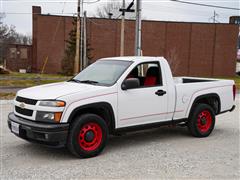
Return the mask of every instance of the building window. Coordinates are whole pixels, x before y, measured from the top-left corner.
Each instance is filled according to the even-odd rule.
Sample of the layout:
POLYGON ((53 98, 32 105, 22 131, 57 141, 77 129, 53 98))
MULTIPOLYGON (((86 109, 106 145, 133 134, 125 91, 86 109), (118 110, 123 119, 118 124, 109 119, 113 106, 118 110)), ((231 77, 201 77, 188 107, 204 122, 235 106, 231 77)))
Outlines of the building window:
POLYGON ((21 48, 20 51, 20 58, 23 59, 27 59, 28 58, 27 49, 28 48, 21 48))
POLYGON ((10 53, 10 58, 16 58, 16 53, 17 49, 15 48, 11 48, 9 49, 10 53))

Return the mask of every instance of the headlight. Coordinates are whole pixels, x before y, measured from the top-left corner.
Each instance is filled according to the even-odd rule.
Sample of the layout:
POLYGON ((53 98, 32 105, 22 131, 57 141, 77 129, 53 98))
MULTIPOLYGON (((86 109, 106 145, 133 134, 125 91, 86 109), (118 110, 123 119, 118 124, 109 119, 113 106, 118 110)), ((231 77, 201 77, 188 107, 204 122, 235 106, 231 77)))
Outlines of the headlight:
POLYGON ((59 123, 61 119, 62 113, 63 112, 51 112, 37 111, 36 118, 37 121, 46 122, 55 123, 59 123))
POLYGON ((39 105, 41 106, 54 107, 64 107, 65 106, 65 102, 63 101, 40 101, 39 105))

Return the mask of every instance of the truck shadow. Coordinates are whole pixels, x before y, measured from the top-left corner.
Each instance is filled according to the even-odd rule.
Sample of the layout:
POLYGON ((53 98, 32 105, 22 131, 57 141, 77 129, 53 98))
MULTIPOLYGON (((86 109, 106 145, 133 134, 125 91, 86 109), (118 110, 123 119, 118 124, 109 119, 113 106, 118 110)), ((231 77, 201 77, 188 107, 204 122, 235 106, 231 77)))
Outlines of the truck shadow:
MULTIPOLYGON (((154 143, 161 143, 161 145, 174 144, 182 140, 184 141, 192 139, 193 142, 195 138, 191 136, 186 127, 160 127, 153 129, 131 132, 118 136, 110 136, 109 141, 105 149, 100 157, 101 159, 105 156, 110 156, 117 151, 134 147, 134 148, 142 146, 148 146, 154 143)), ((21 148, 23 151, 28 152, 28 156, 38 159, 47 159, 51 160, 51 159, 64 161, 71 160, 80 160, 68 152, 67 148, 52 148, 45 146, 37 144, 25 143, 19 146, 22 146, 17 148, 21 148)), ((210 137, 222 133, 222 129, 215 129, 210 137)))
POLYGON ((165 127, 161 127, 148 130, 143 130, 134 132, 130 132, 119 136, 112 136, 109 140, 108 146, 110 150, 113 149, 113 150, 118 148, 118 146, 124 147, 125 146, 129 147, 129 145, 132 146, 140 146, 145 144, 148 145, 148 143, 157 142, 165 143, 169 143, 170 141, 174 141, 182 139, 191 138, 192 138, 187 129, 187 127, 171 127, 163 126, 165 127))
MULTIPOLYGON (((155 142, 168 143, 168 145, 172 141, 180 140, 181 139, 192 138, 185 127, 159 127, 161 128, 156 128, 152 129, 126 133, 119 136, 110 136, 109 141, 103 154, 106 156, 108 152, 113 153, 120 148, 126 148, 132 146, 148 146, 149 143, 155 142)), ((17 146, 26 152, 29 152, 28 156, 31 156, 39 158, 50 159, 63 160, 76 159, 76 157, 75 157, 68 152, 67 148, 53 148, 37 144, 27 143, 25 143, 20 145, 21 147, 17 146)))
POLYGON ((47 146, 34 143, 26 142, 24 144, 18 145, 17 149, 18 148, 21 148, 22 151, 27 152, 28 152, 28 156, 29 156, 34 159, 46 159, 53 160, 51 159, 58 160, 65 160, 74 159, 74 155, 73 157, 68 151, 67 148, 64 147, 60 148, 56 148, 47 146))
MULTIPOLYGON (((151 145, 153 143, 157 144, 161 143, 163 146, 167 144, 174 144, 178 143, 182 141, 189 141, 190 143, 197 140, 200 141, 206 141, 206 139, 205 138, 201 138, 193 137, 188 130, 187 127, 170 127, 165 126, 161 127, 148 130, 144 130, 125 134, 126 135, 118 136, 112 136, 109 140, 109 142, 106 149, 107 149, 107 153, 118 150, 119 148, 123 149, 124 148, 128 148, 132 146, 136 147, 145 146, 151 145)), ((219 136, 219 134, 223 134, 223 131, 227 131, 228 130, 224 129, 215 128, 211 134, 208 138, 212 138, 217 139, 215 138, 219 136)))

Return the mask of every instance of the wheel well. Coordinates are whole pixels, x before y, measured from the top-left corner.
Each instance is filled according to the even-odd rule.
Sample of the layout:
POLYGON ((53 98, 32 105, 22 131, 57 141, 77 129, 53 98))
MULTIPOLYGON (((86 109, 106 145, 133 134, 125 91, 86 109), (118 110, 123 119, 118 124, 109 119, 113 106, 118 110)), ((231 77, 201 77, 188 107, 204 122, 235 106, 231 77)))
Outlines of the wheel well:
POLYGON ((74 109, 69 118, 68 122, 71 124, 75 119, 75 117, 80 116, 80 115, 89 113, 98 115, 99 116, 105 121, 109 129, 109 131, 110 133, 114 131, 115 127, 115 120, 113 111, 112 106, 108 103, 102 102, 104 103, 97 103, 81 106, 75 109, 74 109))
POLYGON ((216 94, 209 94, 201 96, 200 96, 196 98, 192 106, 191 111, 193 110, 196 105, 201 103, 206 104, 212 107, 216 115, 220 113, 221 111, 221 104, 219 96, 216 94))

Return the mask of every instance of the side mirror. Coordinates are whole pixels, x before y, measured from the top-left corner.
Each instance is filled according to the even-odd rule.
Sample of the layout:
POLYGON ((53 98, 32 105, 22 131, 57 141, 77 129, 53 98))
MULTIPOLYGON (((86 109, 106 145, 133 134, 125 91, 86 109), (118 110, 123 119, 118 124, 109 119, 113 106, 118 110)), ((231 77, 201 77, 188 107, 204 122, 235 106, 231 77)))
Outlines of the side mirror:
POLYGON ((127 79, 123 82, 121 87, 122 89, 123 90, 132 89, 140 87, 140 83, 139 79, 135 78, 130 78, 128 79, 127 79))

